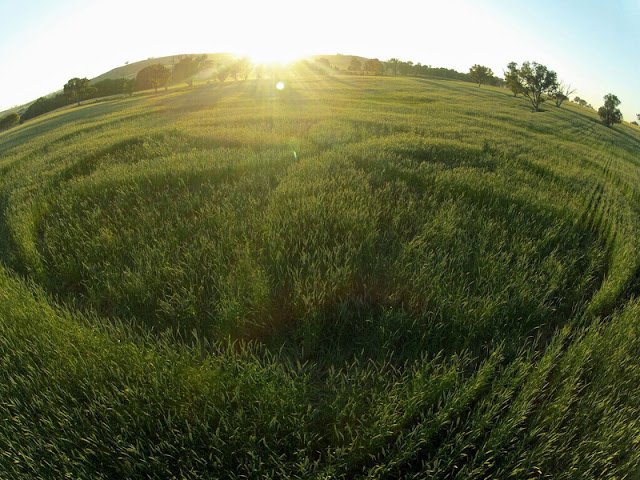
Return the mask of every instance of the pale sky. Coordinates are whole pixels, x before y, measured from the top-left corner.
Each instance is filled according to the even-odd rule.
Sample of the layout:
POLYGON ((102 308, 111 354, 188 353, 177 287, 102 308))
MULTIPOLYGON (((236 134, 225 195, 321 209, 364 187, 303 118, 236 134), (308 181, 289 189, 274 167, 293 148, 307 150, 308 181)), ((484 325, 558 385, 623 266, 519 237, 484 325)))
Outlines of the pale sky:
POLYGON ((536 61, 557 72, 560 79, 573 85, 576 94, 599 108, 606 93, 615 93, 622 102, 620 107, 627 121, 634 120, 640 111, 640 0, 515 0, 365 1, 331 0, 315 1, 293 0, 208 0, 172 1, 128 0, 94 1, 88 0, 0 0, 0 110, 30 101, 59 89, 72 77, 93 77, 129 62, 173 54, 231 52, 275 59, 312 54, 350 54, 387 60, 392 57, 465 71, 474 64, 488 65, 500 76, 509 62, 536 61))

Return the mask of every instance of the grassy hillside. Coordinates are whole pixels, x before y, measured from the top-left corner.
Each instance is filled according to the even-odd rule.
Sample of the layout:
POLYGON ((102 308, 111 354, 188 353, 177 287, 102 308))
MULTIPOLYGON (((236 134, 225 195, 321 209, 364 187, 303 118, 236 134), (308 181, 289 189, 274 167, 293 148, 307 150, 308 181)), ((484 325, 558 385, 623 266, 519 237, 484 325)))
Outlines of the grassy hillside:
MULTIPOLYGON (((135 78, 138 72, 144 68, 151 65, 158 64, 169 66, 175 65, 179 60, 182 55, 173 55, 155 58, 151 58, 117 67, 92 79, 91 82, 93 84, 106 79, 135 78)), ((213 54, 206 54, 208 59, 214 64, 227 63, 234 55, 227 53, 215 53, 213 54)))
MULTIPOLYGON (((93 84, 106 79, 135 78, 138 72, 149 65, 158 64, 169 66, 175 65, 179 60, 182 55, 172 55, 144 60, 117 67, 92 79, 91 82, 93 84)), ((355 58, 362 62, 368 59, 364 57, 337 54, 339 55, 317 55, 308 57, 308 60, 313 61, 322 58, 328 59, 331 65, 347 71, 352 58, 355 58)), ((236 55, 229 53, 208 53, 206 58, 214 65, 225 64, 230 62, 236 55)))
POLYGON ((280 92, 271 80, 205 85, 60 111, 0 134, 0 478, 404 478, 633 478, 640 475, 640 329, 637 293, 640 288, 640 134, 628 125, 605 128, 592 111, 568 104, 532 115, 527 101, 500 89, 420 78, 323 77, 289 78, 280 92))

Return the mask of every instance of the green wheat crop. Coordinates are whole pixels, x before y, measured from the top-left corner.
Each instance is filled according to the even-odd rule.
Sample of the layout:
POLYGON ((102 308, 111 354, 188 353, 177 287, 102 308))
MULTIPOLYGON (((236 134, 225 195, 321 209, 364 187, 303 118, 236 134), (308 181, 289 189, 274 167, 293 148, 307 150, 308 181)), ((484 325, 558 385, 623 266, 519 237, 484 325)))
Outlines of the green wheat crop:
POLYGON ((640 290, 640 134, 629 125, 604 128, 593 111, 567 103, 533 114, 525 101, 502 89, 420 78, 329 77, 289 78, 280 92, 269 79, 207 85, 65 109, 0 133, 0 479, 236 478, 347 479, 632 478, 640 476, 640 307, 635 298, 640 290))

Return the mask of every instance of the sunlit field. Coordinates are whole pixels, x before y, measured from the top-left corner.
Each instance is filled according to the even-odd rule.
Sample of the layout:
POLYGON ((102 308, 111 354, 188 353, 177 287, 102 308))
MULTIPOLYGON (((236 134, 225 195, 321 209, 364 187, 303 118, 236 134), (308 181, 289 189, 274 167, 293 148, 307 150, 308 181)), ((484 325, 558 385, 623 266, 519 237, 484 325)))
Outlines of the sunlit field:
POLYGON ((640 132, 627 124, 604 127, 594 111, 567 103, 558 109, 549 101, 539 113, 507 90, 452 81, 352 76, 281 78, 207 84, 64 109, 0 134, 0 478, 331 479, 637 478, 640 472, 640 325, 640 132))

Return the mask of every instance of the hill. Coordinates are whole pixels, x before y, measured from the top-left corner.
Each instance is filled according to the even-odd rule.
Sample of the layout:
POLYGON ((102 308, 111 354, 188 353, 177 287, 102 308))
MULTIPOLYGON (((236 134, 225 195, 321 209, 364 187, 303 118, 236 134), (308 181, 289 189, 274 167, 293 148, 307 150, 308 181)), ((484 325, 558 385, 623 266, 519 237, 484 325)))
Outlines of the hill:
MULTIPOLYGON (((144 68, 154 64, 160 64, 170 67, 175 66, 183 56, 193 54, 175 55, 148 59, 117 67, 90 80, 90 84, 98 87, 98 91, 85 100, 108 97, 117 94, 124 94, 122 83, 115 82, 100 86, 105 80, 114 80, 133 79, 144 68)), ((350 55, 335 54, 337 55, 313 55, 301 58, 287 66, 277 65, 251 65, 251 79, 263 75, 257 73, 257 68, 275 69, 290 68, 301 70, 306 72, 311 69, 326 69, 325 73, 349 73, 351 62, 354 58, 363 66, 369 58, 350 55), (317 66, 312 65, 319 60, 328 61, 329 67, 317 66)), ((58 90, 19 107, 14 107, 0 113, 0 117, 13 112, 19 113, 23 122, 38 116, 64 107, 72 102, 62 96, 62 90, 58 90)), ((417 64, 411 72, 407 71, 405 75, 419 76, 423 78, 448 79, 472 81, 468 74, 445 68, 434 68, 417 64)), ((197 74, 195 80, 215 80, 218 69, 227 67, 237 59, 236 55, 228 53, 215 53, 213 54, 204 54, 211 65, 197 74)), ((499 85, 502 80, 494 77, 492 85, 499 85)), ((173 83, 181 83, 180 80, 173 83)))
MULTIPOLYGON (((115 68, 96 77, 90 80, 92 84, 107 79, 134 78, 140 70, 150 65, 156 64, 160 64, 168 66, 172 66, 176 64, 183 55, 172 55, 161 57, 148 59, 128 64, 115 68)), ((226 63, 235 55, 228 53, 215 53, 213 54, 207 54, 207 59, 214 64, 226 63)))
MULTIPOLYGON (((139 71, 148 66, 154 64, 160 64, 170 66, 175 65, 183 55, 174 55, 165 57, 151 58, 115 68, 90 80, 94 83, 107 79, 133 78, 139 71)), ((327 59, 331 65, 339 69, 347 70, 352 58, 356 58, 363 63, 369 58, 356 56, 336 54, 337 55, 313 55, 303 58, 307 60, 314 61, 323 58, 327 59)), ((229 53, 208 53, 206 58, 214 65, 229 63, 236 55, 229 53)))
POLYGON ((275 89, 275 78, 203 85, 72 108, 43 116, 0 135, 0 476, 10 478, 407 478, 636 478, 639 474, 640 396, 640 194, 640 135, 628 124, 604 128, 593 111, 569 104, 532 114, 528 102, 502 89, 431 79, 317 75, 288 77, 279 71, 285 89, 275 89))
MULTIPOLYGON (((172 56, 154 57, 132 63, 128 63, 122 66, 114 68, 96 77, 90 79, 90 83, 94 84, 107 79, 135 78, 138 72, 149 65, 158 64, 169 66, 175 65, 183 55, 170 55, 172 56)), ((234 56, 233 54, 221 52, 221 53, 206 54, 208 59, 215 65, 229 62, 234 56)), ((0 117, 13 112, 18 112, 26 110, 35 100, 20 106, 13 107, 4 111, 0 112, 0 117)), ((47 98, 62 93, 61 89, 44 96, 47 98)))
MULTIPOLYGON (((91 83, 95 84, 100 81, 107 79, 134 78, 141 69, 153 64, 160 64, 168 66, 172 66, 176 64, 183 55, 172 55, 163 57, 153 58, 128 64, 115 68, 96 77, 91 79, 91 83)), ((333 67, 347 71, 352 58, 357 58, 362 64, 369 59, 365 57, 337 54, 335 55, 313 55, 303 58, 310 61, 315 61, 321 58, 327 59, 333 67)), ((230 62, 236 55, 229 53, 208 53, 207 58, 213 65, 226 64, 230 62)))

